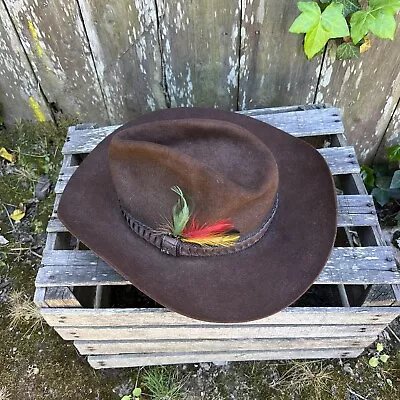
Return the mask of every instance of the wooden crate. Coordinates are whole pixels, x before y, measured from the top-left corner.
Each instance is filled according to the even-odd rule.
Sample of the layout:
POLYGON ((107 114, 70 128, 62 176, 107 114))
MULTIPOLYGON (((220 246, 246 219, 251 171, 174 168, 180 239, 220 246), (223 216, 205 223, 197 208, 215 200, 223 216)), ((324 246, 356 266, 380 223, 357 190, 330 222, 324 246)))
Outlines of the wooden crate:
POLYGON ((312 142, 328 163, 338 188, 338 233, 337 242, 328 263, 310 290, 294 305, 270 317, 248 323, 232 324, 219 324, 197 321, 162 308, 113 308, 109 303, 109 294, 129 283, 71 235, 57 218, 57 205, 67 182, 85 156, 105 137, 114 131, 118 126, 99 128, 88 124, 71 127, 63 151, 65 158, 55 190, 57 194, 53 214, 47 227, 48 235, 42 266, 37 274, 35 300, 47 322, 66 340, 72 340, 81 354, 87 355, 90 365, 96 368, 127 367, 145 365, 233 360, 249 360, 357 357, 400 312, 399 292, 400 273, 395 264, 391 248, 384 243, 378 222, 373 200, 367 193, 359 175, 360 169, 354 149, 346 144, 343 127, 338 109, 321 106, 293 106, 246 111, 242 113, 277 127, 293 135, 312 142), (323 306, 304 306, 313 293, 317 293, 323 306))

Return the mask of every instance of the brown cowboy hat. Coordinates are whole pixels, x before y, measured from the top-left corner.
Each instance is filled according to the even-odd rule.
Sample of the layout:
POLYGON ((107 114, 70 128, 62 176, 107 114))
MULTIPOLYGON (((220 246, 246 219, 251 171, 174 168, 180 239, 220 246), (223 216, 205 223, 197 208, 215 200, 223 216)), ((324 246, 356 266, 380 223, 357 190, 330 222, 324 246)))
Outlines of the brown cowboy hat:
POLYGON ((193 318, 215 322, 244 322, 268 316, 290 305, 306 291, 321 271, 329 256, 335 239, 337 211, 335 190, 329 168, 321 155, 307 143, 267 124, 245 116, 212 109, 181 108, 156 111, 125 124, 104 140, 88 155, 70 180, 62 196, 58 211, 59 218, 74 235, 140 290, 167 308, 193 318))

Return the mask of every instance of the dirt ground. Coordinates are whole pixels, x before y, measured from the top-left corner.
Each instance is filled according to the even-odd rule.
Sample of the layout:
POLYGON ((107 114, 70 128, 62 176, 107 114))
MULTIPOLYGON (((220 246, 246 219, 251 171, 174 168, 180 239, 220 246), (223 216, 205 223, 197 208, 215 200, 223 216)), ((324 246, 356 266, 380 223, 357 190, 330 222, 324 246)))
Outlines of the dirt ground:
POLYGON ((170 399, 211 399, 215 400, 240 399, 362 399, 400 399, 400 321, 394 321, 389 329, 385 330, 377 342, 358 359, 287 362, 245 362, 213 364, 209 363, 176 366, 97 371, 90 368, 84 357, 80 356, 71 344, 64 341, 50 328, 39 320, 32 306, 35 275, 40 264, 45 238, 45 229, 55 195, 45 193, 46 180, 40 193, 35 198, 35 189, 41 176, 47 176, 54 185, 61 161, 61 150, 67 126, 75 123, 73 119, 61 119, 57 127, 49 123, 18 123, 13 129, 0 131, 0 148, 5 147, 16 159, 13 164, 0 157, 0 380, 0 400, 11 399, 61 399, 110 400, 129 395, 135 386, 143 388, 141 398, 170 399), (167 376, 181 388, 174 394, 162 393, 162 389, 154 389, 148 377, 149 373, 167 376), (375 354, 378 341, 384 347, 380 354, 390 355, 387 362, 380 362, 375 368, 369 365, 370 358, 375 354), (21 202, 26 207, 24 217, 18 222, 9 217, 21 202), (16 305, 18 301, 24 305, 22 314, 16 317, 16 305))

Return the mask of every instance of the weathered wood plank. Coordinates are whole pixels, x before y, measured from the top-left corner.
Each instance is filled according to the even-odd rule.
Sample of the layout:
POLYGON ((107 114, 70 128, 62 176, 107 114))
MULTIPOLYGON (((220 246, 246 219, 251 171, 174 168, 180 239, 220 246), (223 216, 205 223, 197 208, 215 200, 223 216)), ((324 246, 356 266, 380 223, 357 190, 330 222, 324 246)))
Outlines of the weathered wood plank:
MULTIPOLYGON (((287 112, 278 112, 279 108, 264 109, 241 112, 263 122, 268 123, 296 137, 302 137, 328 135, 338 133, 343 133, 344 129, 340 117, 340 113, 338 109, 333 107, 321 109, 316 109, 298 110, 298 105, 287 112)), ((75 154, 90 153, 97 144, 122 125, 114 125, 95 129, 77 130, 71 129, 68 134, 67 139, 62 150, 63 154, 75 154)))
POLYGON ((95 120, 99 122, 108 122, 107 112, 89 46, 81 19, 77 2, 65 0, 40 3, 27 0, 4 0, 7 6, 35 73, 39 80, 48 101, 64 112, 79 116, 82 120, 95 120))
POLYGON ((244 0, 243 4, 242 15, 239 102, 239 107, 242 109, 273 105, 274 106, 313 102, 320 71, 321 56, 317 56, 311 61, 307 61, 303 49, 303 36, 289 33, 289 27, 299 12, 295 1, 288 1, 244 0))
POLYGON ((163 74, 161 64, 161 55, 158 40, 156 7, 154 1, 144 0, 125 0, 114 2, 106 0, 78 0, 102 88, 109 113, 111 121, 115 122, 126 121, 146 112, 166 107, 166 101, 163 84, 163 74))
MULTIPOLYGON (((343 120, 346 131, 346 135, 349 143, 355 146, 361 163, 370 162, 373 158, 391 117, 400 95, 400 80, 398 43, 400 36, 400 30, 397 30, 394 42, 373 37, 373 51, 367 53, 358 59, 339 61, 335 59, 336 44, 332 42, 328 47, 322 68, 316 101, 330 103, 343 110, 343 120)), ((399 15, 396 21, 400 21, 399 15)))
POLYGON ((375 340, 375 337, 359 338, 346 338, 328 338, 316 339, 312 338, 286 339, 282 338, 276 339, 259 339, 237 340, 173 340, 147 341, 74 341, 74 345, 82 355, 108 355, 140 353, 144 354, 155 353, 188 353, 232 351, 288 350, 321 349, 354 348, 358 348, 365 347, 375 340))
POLYGON ((361 348, 316 349, 312 350, 308 349, 294 350, 258 351, 232 352, 215 352, 203 353, 159 354, 155 355, 137 354, 93 356, 88 356, 88 361, 91 366, 96 369, 107 368, 118 368, 157 365, 205 362, 230 361, 270 360, 302 359, 325 358, 354 358, 359 356, 365 347, 361 348))
POLYGON ((42 121, 47 119, 51 121, 51 114, 42 95, 36 78, 27 58, 14 27, 3 2, 0 2, 0 66, 0 92, 1 116, 6 124, 13 124, 16 119, 25 119, 42 121))
MULTIPOLYGON (((355 153, 354 148, 350 147, 339 147, 335 148, 326 148, 318 150, 327 163, 331 171, 332 175, 355 173, 359 172, 360 168, 355 153)), ((68 181, 79 166, 70 166, 61 168, 60 174, 55 187, 55 193, 62 193, 68 181)))
MULTIPOLYGON (((380 247, 334 248, 325 267, 314 284, 381 284, 400 283, 400 273, 395 265, 391 247, 380 247)), ((65 250, 55 250, 46 253, 43 262, 44 266, 39 269, 36 280, 36 287, 59 286, 82 286, 105 285, 125 285, 130 283, 122 277, 90 250, 81 251, 65 250)))
POLYGON ((215 324, 217 325, 165 326, 155 327, 151 326, 141 327, 58 327, 54 328, 64 340, 148 340, 171 339, 221 339, 219 338, 232 339, 267 338, 292 338, 307 337, 311 336, 315 338, 322 337, 370 337, 374 335, 378 335, 387 325, 313 325, 309 326, 305 325, 298 326, 294 325, 248 325, 242 326, 222 324, 215 324))
MULTIPOLYGON (((48 324, 55 327, 70 326, 76 327, 87 326, 110 326, 114 327, 121 326, 166 326, 213 325, 213 323, 196 320, 168 310, 164 308, 142 309, 135 308, 127 309, 75 309, 53 308, 52 309, 42 310, 42 314, 48 324)), ((355 325, 360 324, 381 325, 390 323, 400 312, 400 307, 386 308, 376 307, 372 309, 367 307, 320 307, 316 308, 308 307, 290 307, 280 312, 265 318, 250 322, 237 324, 237 326, 256 325, 326 325, 334 322, 339 325, 351 324, 355 325)))
POLYGON ((40 308, 47 308, 48 306, 45 300, 45 296, 46 294, 47 288, 43 287, 40 287, 35 289, 34 298, 34 303, 40 308))
POLYGON ((159 18, 160 39, 162 46, 162 54, 168 95, 170 99, 172 107, 192 106, 209 107, 217 106, 224 109, 237 110, 237 98, 239 54, 240 0, 210 0, 205 2, 187 1, 174 3, 162 0, 156 0, 159 18))
POLYGON ((47 288, 44 300, 48 307, 82 307, 72 292, 68 287, 50 287, 52 288, 47 288))

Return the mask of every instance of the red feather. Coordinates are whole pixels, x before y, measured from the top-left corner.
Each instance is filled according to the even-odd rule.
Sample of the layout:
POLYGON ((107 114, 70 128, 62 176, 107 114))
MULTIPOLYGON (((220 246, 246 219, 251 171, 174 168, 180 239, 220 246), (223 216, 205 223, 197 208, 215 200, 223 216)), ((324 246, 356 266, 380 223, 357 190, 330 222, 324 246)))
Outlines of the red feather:
POLYGON ((182 234, 183 237, 189 239, 197 239, 211 237, 217 235, 225 234, 230 231, 234 228, 232 222, 228 219, 221 220, 214 223, 210 225, 206 224, 202 225, 202 226, 198 224, 194 217, 191 222, 189 227, 187 224, 182 234))

